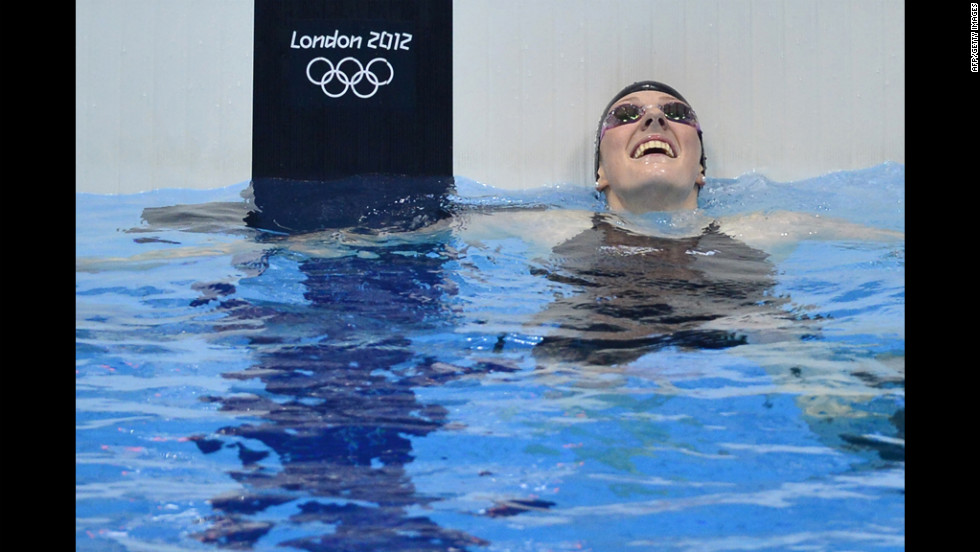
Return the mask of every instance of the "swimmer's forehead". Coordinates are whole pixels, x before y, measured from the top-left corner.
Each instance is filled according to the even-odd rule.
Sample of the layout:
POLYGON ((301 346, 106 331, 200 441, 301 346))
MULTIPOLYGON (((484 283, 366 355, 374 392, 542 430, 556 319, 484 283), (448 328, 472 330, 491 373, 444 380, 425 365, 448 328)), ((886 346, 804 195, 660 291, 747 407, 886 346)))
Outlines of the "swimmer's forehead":
POLYGON ((669 94, 653 91, 641 91, 635 93, 629 94, 618 100, 613 105, 614 107, 623 104, 641 104, 664 103, 674 101, 688 105, 687 103, 669 94))

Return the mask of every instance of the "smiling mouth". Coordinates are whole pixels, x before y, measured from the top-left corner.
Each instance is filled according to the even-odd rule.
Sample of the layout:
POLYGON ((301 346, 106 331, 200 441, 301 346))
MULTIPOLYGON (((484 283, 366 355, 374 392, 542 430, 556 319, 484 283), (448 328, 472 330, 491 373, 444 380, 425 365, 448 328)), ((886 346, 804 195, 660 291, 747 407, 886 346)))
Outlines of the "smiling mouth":
POLYGON ((675 155, 669 143, 658 140, 650 140, 639 145, 634 151, 632 155, 632 159, 638 159, 645 155, 657 153, 664 154, 674 159, 675 155))

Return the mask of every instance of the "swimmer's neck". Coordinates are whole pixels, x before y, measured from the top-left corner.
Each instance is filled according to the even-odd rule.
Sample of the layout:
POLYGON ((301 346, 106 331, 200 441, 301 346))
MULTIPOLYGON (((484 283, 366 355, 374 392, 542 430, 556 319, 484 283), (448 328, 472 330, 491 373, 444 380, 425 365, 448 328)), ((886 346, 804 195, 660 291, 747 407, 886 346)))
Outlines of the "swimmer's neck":
POLYGON ((702 234, 709 229, 718 227, 719 221, 715 218, 707 215, 699 209, 693 209, 666 211, 649 211, 642 213, 635 213, 625 210, 618 211, 610 209, 604 212, 597 213, 599 219, 628 231, 649 236, 669 238, 680 238, 697 236, 702 234))
POLYGON ((628 212, 634 214, 643 214, 653 212, 691 211, 698 209, 698 195, 696 191, 681 198, 664 194, 646 194, 640 198, 628 200, 610 189, 606 194, 606 202, 610 211, 621 212, 628 212))

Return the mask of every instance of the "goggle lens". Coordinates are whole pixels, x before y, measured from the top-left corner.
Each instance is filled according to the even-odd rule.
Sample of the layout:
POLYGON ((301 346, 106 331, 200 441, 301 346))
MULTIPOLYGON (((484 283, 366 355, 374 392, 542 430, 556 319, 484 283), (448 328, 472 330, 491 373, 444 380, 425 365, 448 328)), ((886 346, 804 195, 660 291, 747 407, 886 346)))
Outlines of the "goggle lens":
MULTIPOLYGON (((632 123, 640 119, 646 111, 646 107, 632 104, 620 104, 611 110, 603 123, 602 134, 607 130, 622 125, 632 123)), ((698 122, 694 110, 686 104, 681 102, 670 102, 659 106, 651 106, 658 108, 669 120, 698 128, 698 122)))

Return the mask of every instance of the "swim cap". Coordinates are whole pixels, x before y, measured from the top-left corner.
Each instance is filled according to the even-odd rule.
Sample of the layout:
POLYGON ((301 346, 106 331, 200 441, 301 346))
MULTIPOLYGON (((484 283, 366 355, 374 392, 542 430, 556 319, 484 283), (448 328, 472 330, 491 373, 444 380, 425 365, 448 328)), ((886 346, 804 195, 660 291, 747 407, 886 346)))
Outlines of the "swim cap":
MULTIPOLYGON (((656 91, 668 94, 686 103, 690 104, 683 96, 672 87, 666 84, 660 82, 647 80, 636 82, 622 89, 608 104, 602 113, 596 133, 595 138, 595 176, 598 180, 599 156, 599 150, 601 134, 603 122, 612 106, 622 98, 629 94, 639 91, 656 91)), ((706 158, 704 150, 702 135, 702 131, 698 128, 698 135, 702 150, 701 154, 700 163, 706 172, 706 158)))

